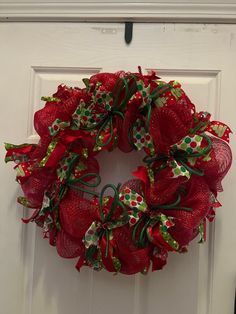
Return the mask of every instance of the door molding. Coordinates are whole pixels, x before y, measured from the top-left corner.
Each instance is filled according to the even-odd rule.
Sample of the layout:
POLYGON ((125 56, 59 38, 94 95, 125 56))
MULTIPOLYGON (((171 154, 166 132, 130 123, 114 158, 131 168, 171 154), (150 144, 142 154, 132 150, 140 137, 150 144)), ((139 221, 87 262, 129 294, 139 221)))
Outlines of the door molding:
POLYGON ((77 2, 44 3, 40 2, 28 3, 22 2, 14 3, 0 2, 0 22, 23 21, 59 21, 63 22, 84 21, 115 22, 129 21, 142 22, 180 22, 203 23, 236 23, 236 4, 214 4, 180 3, 138 2, 132 2, 122 3, 117 1, 110 2, 96 2, 91 3, 85 2, 77 2))

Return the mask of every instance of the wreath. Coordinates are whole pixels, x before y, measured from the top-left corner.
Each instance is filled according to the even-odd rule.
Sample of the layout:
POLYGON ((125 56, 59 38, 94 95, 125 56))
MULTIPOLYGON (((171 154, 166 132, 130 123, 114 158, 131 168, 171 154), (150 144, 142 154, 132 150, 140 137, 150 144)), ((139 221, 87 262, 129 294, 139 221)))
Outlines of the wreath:
POLYGON ((215 208, 221 206, 217 199, 217 193, 222 191, 221 182, 231 166, 232 158, 229 142, 230 128, 220 121, 211 121, 211 115, 207 112, 198 112, 177 81, 164 82, 154 72, 144 75, 139 67, 139 73, 122 72, 97 74, 83 80, 85 88, 60 86, 52 97, 41 97, 46 103, 43 109, 36 112, 34 116, 34 127, 40 138, 38 144, 5 145, 7 151, 5 161, 14 161, 17 173, 16 180, 21 186, 24 196, 18 198, 19 203, 34 210, 30 218, 21 219, 26 223, 34 222, 43 229, 44 237, 49 239, 49 243, 56 247, 58 254, 65 258, 77 258, 76 269, 86 265, 96 270, 105 269, 110 272, 128 274, 147 273, 151 266, 153 271, 161 269, 166 263, 168 252, 186 252, 188 244, 199 234, 199 242, 204 242, 206 238, 206 220, 212 221, 215 215, 215 208), (100 185, 99 165, 95 157, 103 150, 112 151, 118 149, 125 153, 143 150, 145 154, 142 164, 132 173, 133 178, 117 186, 108 184, 101 188, 100 194, 96 188, 100 185))

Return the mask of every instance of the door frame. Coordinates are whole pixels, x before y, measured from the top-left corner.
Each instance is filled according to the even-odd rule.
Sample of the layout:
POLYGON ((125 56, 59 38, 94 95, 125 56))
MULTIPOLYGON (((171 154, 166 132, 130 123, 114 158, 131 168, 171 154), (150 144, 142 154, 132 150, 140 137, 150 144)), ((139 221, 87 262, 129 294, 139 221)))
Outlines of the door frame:
POLYGON ((138 2, 131 0, 128 2, 112 1, 106 2, 98 0, 91 3, 85 1, 73 2, 59 2, 49 3, 36 1, 30 2, 12 2, 12 0, 5 2, 0 0, 0 22, 23 21, 51 21, 70 22, 74 21, 119 22, 125 21, 142 22, 201 23, 215 23, 219 24, 226 23, 236 23, 236 3, 221 4, 205 1, 205 3, 187 2, 186 3, 170 2, 166 3, 157 1, 147 2, 138 2))

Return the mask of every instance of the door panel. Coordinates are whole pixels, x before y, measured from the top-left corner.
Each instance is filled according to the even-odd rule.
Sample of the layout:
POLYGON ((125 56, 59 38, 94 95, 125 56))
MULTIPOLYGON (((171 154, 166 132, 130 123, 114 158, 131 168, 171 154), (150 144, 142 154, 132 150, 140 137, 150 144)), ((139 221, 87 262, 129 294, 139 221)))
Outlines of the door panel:
MULTIPOLYGON (((236 26, 231 25, 155 24, 135 24, 133 41, 128 47, 124 42, 124 24, 33 23, 0 24, 1 48, 0 52, 1 84, 1 140, 10 142, 37 141, 32 122, 34 112, 43 106, 40 97, 50 95, 60 83, 82 86, 82 78, 103 71, 129 70, 134 72, 140 64, 145 72, 154 68, 162 78, 168 80, 175 79, 180 81, 189 96, 198 108, 210 111, 214 117, 228 123, 232 128, 236 127, 235 113, 234 72, 236 68, 236 26)), ((207 244, 199 245, 196 240, 190 245, 188 254, 171 254, 167 265, 163 271, 135 276, 113 275, 102 271, 97 273, 85 268, 79 273, 73 268, 77 260, 64 260, 58 257, 55 249, 49 246, 46 240, 42 239, 41 230, 32 225, 22 225, 19 218, 23 215, 21 207, 15 204, 15 198, 20 192, 14 181, 14 174, 10 165, 6 167, 1 161, 2 186, 1 192, 1 233, 0 244, 2 253, 0 274, 2 282, 8 282, 1 287, 1 302, 4 313, 45 314, 88 314, 128 313, 141 314, 168 313, 185 314, 233 314, 233 305, 235 282, 235 252, 231 249, 236 247, 235 238, 233 205, 236 198, 234 191, 236 175, 233 168, 224 183, 225 191, 220 200, 224 206, 218 210, 216 221, 209 229, 207 244)), ((131 172, 141 162, 142 154, 114 152, 100 156, 102 184, 123 182, 131 176, 131 172)), ((0 151, 3 159, 4 152, 0 151)))

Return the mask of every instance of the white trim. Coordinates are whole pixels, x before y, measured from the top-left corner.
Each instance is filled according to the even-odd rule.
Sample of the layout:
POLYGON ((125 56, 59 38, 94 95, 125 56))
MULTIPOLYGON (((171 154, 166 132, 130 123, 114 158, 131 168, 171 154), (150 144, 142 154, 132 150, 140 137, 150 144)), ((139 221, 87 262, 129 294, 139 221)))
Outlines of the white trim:
POLYGON ((78 3, 73 2, 65 3, 12 3, 2 2, 0 5, 0 21, 4 22, 15 21, 59 21, 63 22, 78 21, 89 21, 112 22, 126 21, 147 22, 180 22, 203 23, 236 23, 236 4, 207 4, 175 3, 133 2, 121 3, 117 2, 101 3, 82 2, 78 3))

